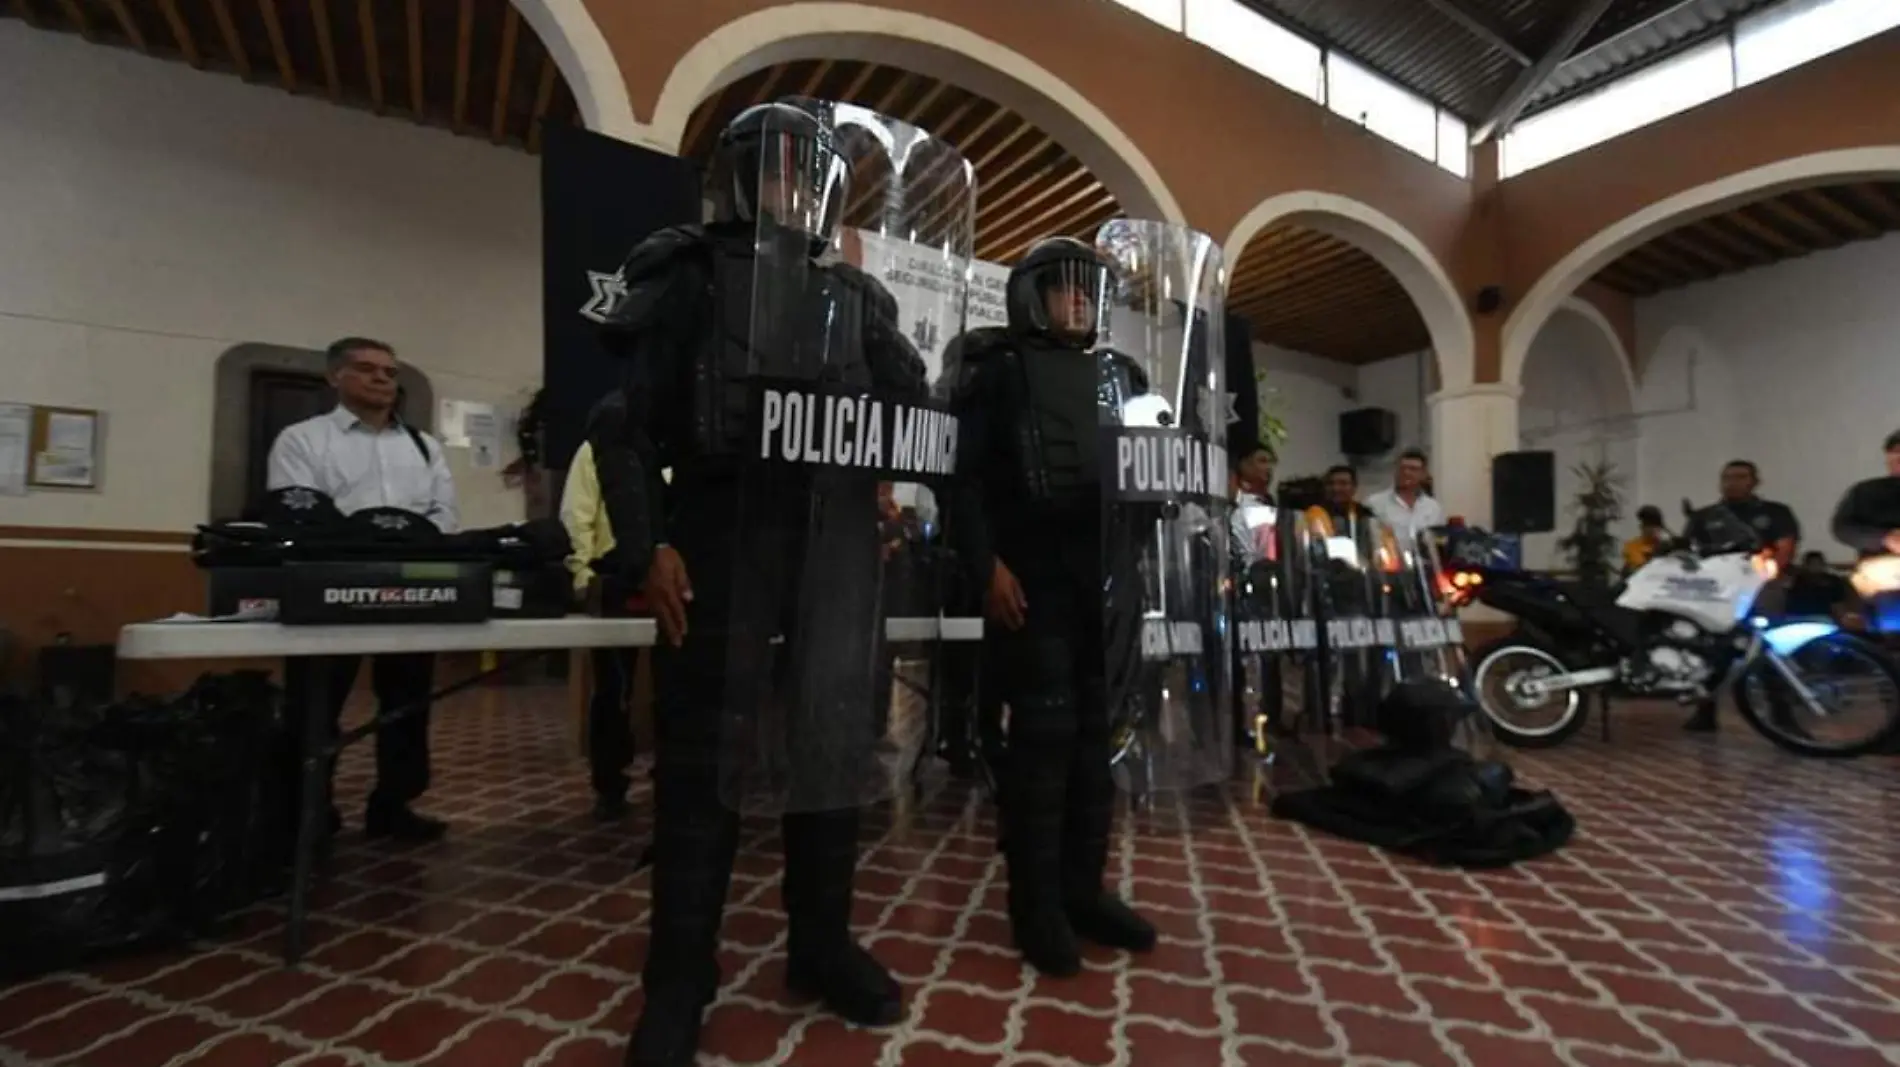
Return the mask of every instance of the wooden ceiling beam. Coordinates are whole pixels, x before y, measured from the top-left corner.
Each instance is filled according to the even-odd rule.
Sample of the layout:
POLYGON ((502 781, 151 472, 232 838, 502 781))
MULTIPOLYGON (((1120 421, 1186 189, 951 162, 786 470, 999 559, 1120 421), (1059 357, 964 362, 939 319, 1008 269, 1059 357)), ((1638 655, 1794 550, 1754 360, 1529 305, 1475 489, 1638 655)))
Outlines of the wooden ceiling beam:
POLYGON ((1363 282, 1341 279, 1335 284, 1314 286, 1299 292, 1250 298, 1234 305, 1263 310, 1269 319, 1278 320, 1292 319, 1317 310, 1333 311, 1358 306, 1376 306, 1395 301, 1410 306, 1410 298, 1401 291, 1395 292, 1376 284, 1368 285, 1363 282))
MULTIPOLYGON (((953 141, 966 158, 970 158, 978 144, 993 130, 1007 119, 1016 119, 1011 112, 972 94, 965 103, 972 110, 987 109, 981 121, 969 132, 953 141)), ((1041 144, 1052 143, 1034 127, 1017 119, 1017 125, 1008 131, 1000 141, 971 162, 980 172, 1000 159, 1008 147, 1033 134, 1038 141, 1023 152, 1028 157, 1042 151, 1041 144)), ((1008 169, 985 180, 1001 182, 1003 177, 1015 169, 1016 164, 1012 164, 1008 169)))
MULTIPOLYGON (((927 91, 907 108, 902 118, 913 125, 923 129, 923 120, 929 111, 950 87, 946 81, 932 81, 927 91)), ((933 128, 928 130, 933 137, 943 140, 942 136, 933 128)))
POLYGON ((1811 242, 1805 250, 1810 251, 1820 248, 1832 248, 1844 243, 1843 239, 1809 216, 1787 199, 1778 197, 1764 201, 1755 206, 1809 237, 1811 242))
POLYGON ((273 56, 282 86, 288 91, 294 93, 298 91, 298 78, 288 46, 276 0, 260 0, 260 8, 273 56))
POLYGON ((993 226, 980 226, 980 240, 987 247, 1011 247, 1016 243, 1046 236, 1051 232, 1047 222, 1050 218, 1104 192, 1085 170, 1078 170, 1075 174, 1058 183, 1051 183, 1011 214, 1019 220, 1010 225, 999 219, 993 226), (1035 205, 1046 203, 1055 200, 1039 212, 1033 210, 1035 205))
POLYGON ((1367 253, 1349 244, 1341 243, 1336 246, 1312 248, 1297 256, 1290 255, 1265 267, 1252 266, 1244 273, 1237 273, 1229 283, 1229 292, 1243 294, 1270 290, 1294 283, 1300 278, 1326 272, 1340 264, 1353 261, 1367 253))
POLYGON ((1648 269, 1648 272, 1665 282, 1668 288, 1681 287, 1707 278, 1707 272, 1687 263, 1652 244, 1644 245, 1628 253, 1625 258, 1648 269))
POLYGON ((1883 231, 1882 227, 1861 216, 1835 199, 1828 190, 1819 188, 1808 188, 1793 194, 1804 205, 1837 224, 1855 237, 1864 240, 1879 236, 1883 231))
POLYGON ((1863 182, 1851 187, 1850 194, 1888 229, 1900 229, 1900 204, 1888 195, 1883 185, 1875 182, 1863 182))
POLYGON ((254 69, 229 8, 227 0, 210 0, 213 15, 226 51, 234 67, 241 78, 248 81, 254 79, 254 69))
POLYGON ((979 206, 977 224, 980 238, 986 244, 1007 243, 1006 238, 1024 226, 1032 227, 1045 215, 1037 213, 1037 208, 1062 195, 1079 192, 1085 194, 1099 188, 1086 171, 1078 166, 1065 176, 1057 177, 1053 172, 1045 178, 1039 176, 1035 183, 1036 191, 1029 193, 1026 183, 1007 198, 992 203, 1001 211, 986 218, 984 209, 979 206))
POLYGON ((327 94, 334 102, 342 98, 342 86, 330 19, 328 0, 310 0, 312 19, 314 23, 320 58, 327 94))
POLYGON ((107 5, 120 29, 132 46, 139 52, 149 54, 150 48, 148 41, 141 27, 128 8, 124 0, 107 0, 107 5))
POLYGON ((729 85, 716 90, 713 95, 699 105, 690 116, 680 146, 681 153, 689 158, 697 159, 707 154, 710 146, 702 148, 701 143, 708 125, 715 115, 723 112, 726 98, 736 85, 729 85))
POLYGON ((489 132, 492 142, 501 143, 506 139, 520 27, 520 15, 514 3, 504 4, 502 35, 496 75, 496 85, 489 132))
POLYGON ((895 118, 901 118, 891 111, 901 94, 909 87, 913 77, 910 73, 899 70, 891 86, 880 95, 871 109, 880 114, 895 118))
POLYGON ((1257 277, 1243 287, 1229 286, 1230 296, 1236 294, 1243 298, 1294 291, 1314 286, 1331 284, 1344 277, 1372 276, 1390 278, 1388 273, 1365 253, 1350 245, 1286 264, 1286 268, 1273 274, 1257 277))
POLYGON ((544 128, 553 98, 557 77, 556 67, 550 55, 543 53, 526 143, 528 150, 532 153, 538 153, 541 147, 544 128))
POLYGON ((1775 253, 1745 239, 1720 223, 1718 218, 1704 220, 1687 228, 1685 232, 1691 233, 1698 240, 1721 247, 1743 265, 1738 270, 1766 265, 1780 258, 1775 253))
POLYGON ((1749 206, 1744 206, 1721 217, 1722 221, 1734 227, 1774 251, 1778 258, 1792 257, 1805 251, 1803 246, 1750 213, 1749 206))
POLYGON ((372 108, 380 115, 386 108, 386 97, 383 79, 379 38, 372 8, 373 0, 357 0, 357 17, 362 55, 372 108))
POLYGON ((426 101, 423 28, 420 5, 422 0, 407 0, 406 13, 409 82, 411 110, 419 120, 426 116, 426 101))
POLYGON ((858 71, 838 99, 845 102, 854 103, 859 103, 860 99, 871 79, 881 68, 878 64, 866 63, 858 71))
POLYGON ((757 106, 772 102, 780 97, 778 86, 790 73, 792 68, 788 64, 774 67, 760 83, 758 89, 752 96, 747 106, 757 106))
POLYGON ((160 7, 176 46, 183 57, 190 66, 200 69, 204 68, 204 58, 191 32, 189 25, 183 17, 178 7, 177 0, 159 0, 160 7))
POLYGON ((1654 265, 1637 259, 1631 254, 1627 253, 1610 265, 1611 269, 1616 269, 1628 276, 1644 283, 1654 291, 1670 287, 1674 283, 1654 265))
POLYGON ((799 96, 808 97, 814 96, 818 89, 834 67, 834 62, 830 60, 822 60, 816 63, 811 74, 803 84, 798 94, 799 96))
POLYGON ((77 0, 59 0, 59 5, 71 27, 88 41, 96 40, 95 31, 84 9, 77 0))
POLYGON ((1724 257, 1697 244, 1688 228, 1681 228, 1655 237, 1650 244, 1689 267, 1697 268, 1704 278, 1736 272, 1746 265, 1724 257))
POLYGON ((452 128, 459 131, 468 127, 467 110, 472 61, 474 17, 473 0, 460 0, 457 18, 457 37, 454 72, 451 120, 452 128))

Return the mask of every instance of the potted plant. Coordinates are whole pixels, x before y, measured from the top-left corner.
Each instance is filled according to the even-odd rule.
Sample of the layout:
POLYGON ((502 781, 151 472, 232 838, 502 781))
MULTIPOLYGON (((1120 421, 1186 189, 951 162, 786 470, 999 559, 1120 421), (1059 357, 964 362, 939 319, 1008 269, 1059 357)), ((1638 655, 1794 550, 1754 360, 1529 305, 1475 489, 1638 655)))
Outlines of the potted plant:
POLYGON ((1575 517, 1572 531, 1557 542, 1582 583, 1590 587, 1605 588, 1612 584, 1617 570, 1618 544, 1611 530, 1612 524, 1622 518, 1624 480, 1611 462, 1580 463, 1571 470, 1580 484, 1570 509, 1575 517))

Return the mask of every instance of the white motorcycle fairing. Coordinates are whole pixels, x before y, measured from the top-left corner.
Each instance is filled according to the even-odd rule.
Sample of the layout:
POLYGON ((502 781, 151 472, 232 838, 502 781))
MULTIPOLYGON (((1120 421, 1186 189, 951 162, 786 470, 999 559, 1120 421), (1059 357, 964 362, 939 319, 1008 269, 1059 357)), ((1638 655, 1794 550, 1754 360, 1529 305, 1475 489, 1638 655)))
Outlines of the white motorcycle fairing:
POLYGON ((1642 612, 1659 612, 1687 619, 1711 634, 1729 633, 1746 620, 1768 579, 1750 554, 1730 553, 1694 560, 1675 555, 1658 556, 1631 576, 1616 603, 1621 607, 1642 612))

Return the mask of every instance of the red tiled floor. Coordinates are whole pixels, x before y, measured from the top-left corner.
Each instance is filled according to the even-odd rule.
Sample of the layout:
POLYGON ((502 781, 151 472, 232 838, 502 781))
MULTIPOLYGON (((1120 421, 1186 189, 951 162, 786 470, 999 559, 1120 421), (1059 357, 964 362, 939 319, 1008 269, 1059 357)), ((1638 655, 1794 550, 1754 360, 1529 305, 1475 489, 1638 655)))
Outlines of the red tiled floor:
MULTIPOLYGON (((988 801, 952 787, 867 845, 858 910, 866 942, 908 987, 913 1007, 902 1028, 875 1033, 844 1027, 784 990, 776 856, 757 845, 777 830, 759 820, 739 864, 721 958, 726 977, 706 1041, 729 1064, 940 1067, 1065 1063, 1111 1067, 1663 1067, 1872 1067, 1900 1062, 1900 843, 1889 831, 1891 759, 1840 765, 1793 760, 1736 729, 1711 738, 1681 734, 1674 711, 1621 710, 1613 744, 1578 736, 1563 748, 1513 757, 1523 778, 1556 791, 1579 819, 1578 839, 1564 853, 1508 871, 1472 873, 1434 869, 1272 820, 1250 784, 1131 817, 1113 861, 1127 895, 1149 906, 1164 939, 1154 955, 1133 959, 1093 950, 1085 973, 1066 981, 1034 977, 1013 954, 988 801)), ((558 692, 487 690, 456 698, 435 721, 439 781, 426 806, 455 820, 451 841, 410 853, 343 838, 303 970, 282 971, 272 909, 245 914, 226 943, 194 956, 161 953, 0 989, 0 1062, 23 1067, 376 1067, 380 1065, 616 1067, 641 996, 648 876, 632 873, 646 831, 643 813, 619 827, 596 827, 558 692)), ((356 812, 371 769, 369 748, 343 760, 344 811, 356 812)))

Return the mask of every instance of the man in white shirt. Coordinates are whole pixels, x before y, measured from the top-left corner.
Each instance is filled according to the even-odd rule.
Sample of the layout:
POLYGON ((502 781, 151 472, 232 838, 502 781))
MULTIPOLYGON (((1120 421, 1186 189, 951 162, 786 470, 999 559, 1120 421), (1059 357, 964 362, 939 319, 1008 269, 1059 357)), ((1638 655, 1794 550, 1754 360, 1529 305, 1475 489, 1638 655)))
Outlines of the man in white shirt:
POLYGON ((1423 489, 1429 473, 1426 455, 1422 450, 1411 448, 1402 452, 1398 459, 1393 487, 1374 494, 1364 504, 1377 518, 1401 537, 1412 537, 1446 524, 1446 515, 1441 505, 1423 489))
MULTIPOLYGON (((272 490, 300 486, 326 493, 345 514, 373 507, 396 507, 425 516, 445 533, 457 532, 458 522, 453 485, 440 442, 404 423, 398 413, 397 360, 389 344, 352 336, 333 343, 327 351, 327 376, 339 395, 336 409, 285 428, 274 443, 269 456, 267 486, 272 490)), ((415 813, 409 805, 427 790, 430 777, 427 706, 433 691, 433 653, 374 657, 372 679, 380 714, 421 705, 424 712, 390 723, 377 732, 377 780, 366 807, 365 826, 367 835, 414 842, 436 840, 446 831, 445 823, 415 813)), ((361 656, 328 657, 316 668, 328 672, 332 731, 356 679, 361 656)))
POLYGON ((1272 448, 1255 442, 1229 458, 1233 466, 1233 492, 1235 503, 1230 534, 1233 551, 1238 559, 1249 563, 1267 556, 1263 539, 1273 536, 1271 528, 1274 503, 1270 488, 1277 460, 1272 448))

